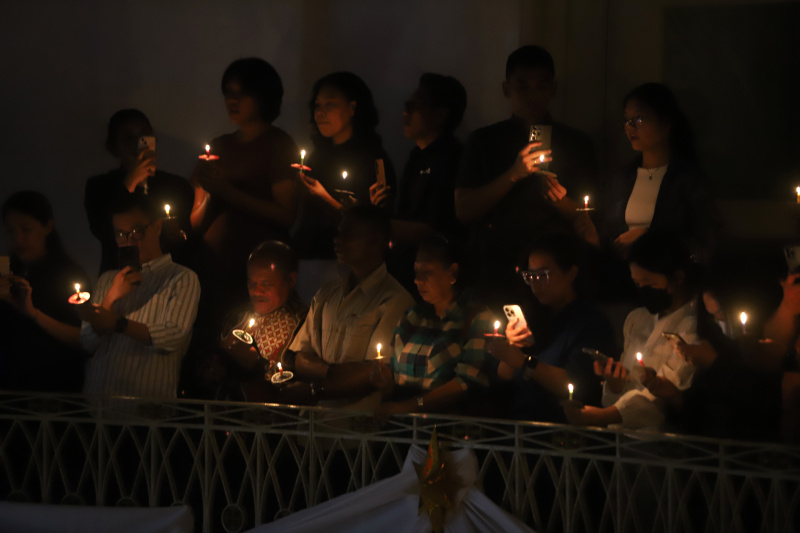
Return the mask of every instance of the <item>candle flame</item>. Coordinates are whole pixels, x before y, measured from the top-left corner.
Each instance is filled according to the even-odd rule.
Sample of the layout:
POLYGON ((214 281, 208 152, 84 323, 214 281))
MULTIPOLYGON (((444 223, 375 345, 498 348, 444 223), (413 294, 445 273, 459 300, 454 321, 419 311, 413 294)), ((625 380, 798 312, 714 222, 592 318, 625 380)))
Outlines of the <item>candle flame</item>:
POLYGON ((251 318, 249 322, 249 323, 248 327, 251 328, 254 326, 255 320, 254 318, 251 318))
POLYGON ((641 352, 637 352, 636 357, 637 361, 641 363, 643 358, 641 352))
POLYGON ((281 362, 278 362, 277 365, 278 370, 281 371, 282 371, 282 366, 281 362))
POLYGON ((800 194, 800 187, 799 185, 796 189, 796 192, 799 196, 800 194))
POLYGON ((748 316, 746 312, 742 312, 740 315, 740 320, 742 325, 744 326, 746 323, 748 319, 748 316))
POLYGON ((166 213, 167 217, 169 217, 170 210, 171 208, 169 204, 165 204, 164 209, 166 213))
POLYGON ((589 196, 588 195, 584 197, 584 200, 585 204, 588 204, 589 200, 589 196))
POLYGON ((347 171, 343 171, 342 174, 343 179, 345 179, 346 180, 348 175, 347 171))
POLYGON ((545 157, 544 155, 541 155, 540 158, 539 157, 541 163, 544 163, 545 157))
POLYGON ((306 152, 304 149, 300 151, 301 158, 304 158, 306 154, 306 152))
POLYGON ((494 324, 494 329, 497 330, 499 329, 500 325, 500 321, 495 321, 494 324))
POLYGON ((81 285, 78 283, 77 283, 74 285, 76 293, 80 294, 80 289, 81 285))
POLYGON ((210 147, 211 149, 210 145, 206 144, 205 146, 205 150, 207 154, 210 152, 210 147))
POLYGON ((382 344, 381 343, 377 343, 377 351, 379 355, 380 353, 382 348, 382 344))
POLYGON ((568 390, 571 395, 574 391, 574 385, 571 383, 569 383, 568 386, 568 390))

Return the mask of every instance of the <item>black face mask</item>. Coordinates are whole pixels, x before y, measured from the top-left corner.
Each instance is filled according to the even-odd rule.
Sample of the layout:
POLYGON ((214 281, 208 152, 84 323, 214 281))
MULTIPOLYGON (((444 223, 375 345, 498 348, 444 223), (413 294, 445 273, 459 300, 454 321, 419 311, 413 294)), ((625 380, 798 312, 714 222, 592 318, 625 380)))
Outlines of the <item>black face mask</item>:
POLYGON ((672 306, 673 302, 673 295, 668 293, 666 289, 657 289, 650 286, 645 286, 638 289, 638 294, 640 302, 651 314, 658 314, 666 310, 672 306))

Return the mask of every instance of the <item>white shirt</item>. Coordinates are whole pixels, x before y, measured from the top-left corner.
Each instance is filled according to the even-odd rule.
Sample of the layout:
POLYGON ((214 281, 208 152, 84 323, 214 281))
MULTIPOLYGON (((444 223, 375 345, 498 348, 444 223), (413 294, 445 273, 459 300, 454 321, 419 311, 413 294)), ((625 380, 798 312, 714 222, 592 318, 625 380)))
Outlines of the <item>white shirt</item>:
POLYGON ((347 294, 347 278, 325 283, 313 298, 305 323, 290 346, 291 351, 313 353, 329 364, 363 361, 377 357, 376 344, 382 343, 384 357, 388 356, 395 326, 402 315, 414 302, 411 296, 387 271, 384 263, 362 280, 347 294))
MULTIPOLYGON (((624 351, 620 359, 621 363, 635 376, 640 376, 641 368, 636 356, 637 351, 642 353, 644 366, 655 369, 658 375, 667 379, 681 390, 687 389, 691 384, 695 368, 676 352, 668 339, 662 336, 662 332, 678 333, 689 345, 697 341, 697 320, 694 302, 690 302, 662 318, 651 314, 644 308, 637 308, 630 313, 626 319, 623 330, 624 336, 624 351)), ((623 427, 655 429, 663 422, 663 415, 661 401, 657 399, 637 380, 629 379, 621 393, 613 393, 604 383, 602 403, 604 407, 615 405, 621 414, 623 427)))
POLYGON ((652 220, 658 195, 663 179, 668 167, 666 165, 655 169, 646 169, 641 167, 637 169, 637 178, 627 204, 625 215, 625 219, 629 229, 644 228, 649 228, 652 220))
MULTIPOLYGON (((195 273, 183 266, 173 263, 169 253, 142 265, 143 282, 136 289, 116 302, 114 310, 131 321, 145 324, 149 329, 151 344, 144 344, 125 334, 111 333, 99 336, 87 322, 81 324, 81 344, 93 357, 87 362, 84 393, 95 395, 117 395, 168 398, 175 397, 181 361, 187 350, 197 310, 200 293, 200 284, 195 273)), ((100 278, 91 302, 100 304, 111 287, 118 270, 105 272, 100 278)))

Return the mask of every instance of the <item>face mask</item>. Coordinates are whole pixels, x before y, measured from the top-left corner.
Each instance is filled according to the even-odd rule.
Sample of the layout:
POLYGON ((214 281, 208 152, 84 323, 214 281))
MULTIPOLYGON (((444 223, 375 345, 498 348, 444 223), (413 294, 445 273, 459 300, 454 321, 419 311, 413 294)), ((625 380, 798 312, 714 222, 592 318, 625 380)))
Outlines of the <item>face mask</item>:
POLYGON ((672 306, 673 300, 673 296, 665 289, 657 289, 650 286, 646 286, 638 289, 639 300, 644 307, 652 314, 658 314, 666 310, 672 306))

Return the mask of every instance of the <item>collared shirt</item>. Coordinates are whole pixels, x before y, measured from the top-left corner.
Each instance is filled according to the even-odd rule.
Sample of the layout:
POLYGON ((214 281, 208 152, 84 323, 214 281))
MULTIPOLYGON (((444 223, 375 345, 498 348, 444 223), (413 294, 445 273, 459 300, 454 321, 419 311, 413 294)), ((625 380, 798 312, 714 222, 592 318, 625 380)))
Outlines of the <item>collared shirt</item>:
POLYGON ((411 295, 387 272, 386 265, 382 264, 348 292, 348 279, 337 280, 323 285, 313 299, 305 322, 290 347, 292 351, 314 353, 327 363, 332 364, 362 361, 377 358, 376 344, 381 343, 387 350, 393 337, 393 330, 404 311, 414 303, 411 295))
POLYGON ((485 353, 484 334, 492 331, 492 315, 487 309, 478 313, 470 312, 469 308, 456 301, 446 311, 444 317, 438 317, 430 304, 425 303, 417 304, 405 312, 394 332, 393 351, 390 363, 396 385, 409 386, 429 391, 437 388, 455 379, 464 391, 473 386, 488 386, 488 379, 484 371, 485 353))
MULTIPOLYGON (((143 282, 129 294, 117 301, 115 311, 129 320, 145 324, 149 329, 151 343, 146 345, 125 334, 111 333, 99 336, 89 323, 83 322, 81 330, 81 344, 93 357, 87 362, 84 389, 85 394, 138 396, 167 398, 175 397, 181 361, 187 350, 197 310, 200 293, 199 281, 194 272, 173 262, 169 253, 142 265, 143 282)), ((101 276, 91 302, 100 304, 111 287, 117 271, 108 271, 101 276)))
MULTIPOLYGON (((678 333, 689 345, 697 341, 697 317, 694 302, 689 302, 670 314, 661 318, 651 314, 644 308, 637 308, 630 313, 625 322, 623 331, 625 348, 620 361, 634 376, 642 374, 635 354, 642 353, 644 366, 652 368, 656 371, 658 376, 666 378, 681 390, 687 389, 691 384, 695 368, 675 351, 669 339, 665 338, 661 333, 668 332, 678 333)), ((615 405, 622 417, 624 427, 656 429, 664 419, 662 402, 653 395, 637 379, 629 379, 620 394, 613 393, 605 383, 602 402, 603 406, 615 405)))

